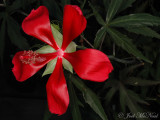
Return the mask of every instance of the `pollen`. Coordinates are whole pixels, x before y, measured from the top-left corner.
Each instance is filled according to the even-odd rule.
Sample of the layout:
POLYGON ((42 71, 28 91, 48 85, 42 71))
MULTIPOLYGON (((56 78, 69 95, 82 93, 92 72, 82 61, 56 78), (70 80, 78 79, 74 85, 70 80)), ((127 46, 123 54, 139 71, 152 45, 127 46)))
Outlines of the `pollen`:
POLYGON ((38 56, 40 54, 31 50, 28 51, 24 51, 24 53, 19 57, 22 63, 29 64, 35 64, 36 61, 42 58, 38 56))

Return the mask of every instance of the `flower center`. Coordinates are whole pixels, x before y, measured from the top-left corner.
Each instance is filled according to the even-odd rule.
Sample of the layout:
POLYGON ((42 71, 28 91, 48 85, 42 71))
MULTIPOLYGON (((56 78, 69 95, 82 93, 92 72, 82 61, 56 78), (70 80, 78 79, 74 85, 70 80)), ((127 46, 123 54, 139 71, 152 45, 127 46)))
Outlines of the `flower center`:
POLYGON ((65 52, 61 49, 58 49, 57 52, 57 56, 61 58, 63 57, 64 53, 65 52))
POLYGON ((19 56, 21 57, 19 57, 22 63, 29 64, 33 64, 37 61, 41 62, 45 60, 46 59, 41 60, 43 59, 39 56, 39 53, 31 51, 31 50, 27 51, 23 51, 25 52, 21 55, 19 56))

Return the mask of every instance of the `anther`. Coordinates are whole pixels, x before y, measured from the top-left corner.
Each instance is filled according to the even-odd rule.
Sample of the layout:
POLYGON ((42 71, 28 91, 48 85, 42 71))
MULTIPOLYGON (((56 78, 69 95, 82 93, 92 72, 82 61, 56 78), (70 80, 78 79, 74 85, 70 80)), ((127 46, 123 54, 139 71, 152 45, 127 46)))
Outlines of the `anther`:
POLYGON ((24 53, 18 58, 20 59, 22 63, 29 64, 34 64, 38 58, 39 59, 41 58, 37 55, 40 55, 36 52, 30 50, 28 51, 24 51, 24 53))

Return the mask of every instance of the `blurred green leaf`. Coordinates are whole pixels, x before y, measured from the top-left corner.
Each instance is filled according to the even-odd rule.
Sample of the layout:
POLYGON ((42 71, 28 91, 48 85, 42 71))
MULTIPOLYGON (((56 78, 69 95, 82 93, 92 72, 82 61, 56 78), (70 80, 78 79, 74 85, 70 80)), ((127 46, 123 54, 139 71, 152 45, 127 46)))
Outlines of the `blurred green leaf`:
POLYGON ((136 86, 149 86, 156 85, 160 84, 160 81, 147 80, 145 79, 134 77, 129 77, 125 82, 125 84, 136 86))
POLYGON ((3 19, 0 27, 0 61, 2 66, 3 64, 3 57, 5 45, 5 40, 6 26, 6 21, 7 20, 3 19))
POLYGON ((116 30, 111 28, 107 28, 107 31, 111 36, 116 44, 121 47, 126 51, 131 54, 132 54, 137 57, 137 58, 142 59, 147 62, 151 63, 153 63, 149 60, 144 56, 143 55, 136 47, 131 41, 132 40, 125 35, 121 33, 116 30))
POLYGON ((125 89, 121 83, 119 83, 120 85, 119 89, 119 93, 120 105, 123 112, 127 111, 126 110, 126 101, 127 97, 128 97, 126 92, 125 89))
POLYGON ((131 90, 127 89, 127 93, 129 94, 131 99, 136 102, 139 103, 147 105, 150 105, 148 103, 141 98, 140 97, 138 94, 131 90))
MULTIPOLYGON (((122 108, 123 112, 124 110, 125 112, 126 108, 125 109, 126 105, 133 114, 137 114, 139 112, 143 112, 139 105, 135 102, 137 101, 133 101, 136 100, 131 98, 132 95, 130 95, 125 87, 120 83, 119 86, 119 90, 120 94, 119 99, 120 97, 120 104, 122 108)), ((138 119, 142 120, 141 119, 143 120, 143 118, 136 117, 138 118, 135 119, 140 120, 138 119)))
POLYGON ((127 31, 131 32, 142 35, 150 37, 154 37, 160 39, 160 34, 159 34, 155 31, 148 27, 139 27, 135 28, 126 28, 127 31))
POLYGON ((6 20, 7 18, 7 29, 8 35, 12 43, 18 47, 19 48, 23 50, 24 49, 25 49, 29 48, 29 44, 28 44, 26 39, 22 36, 21 31, 21 27, 19 25, 12 17, 8 16, 7 16, 6 20))
POLYGON ((66 4, 70 4, 70 2, 71 0, 59 0, 61 1, 62 9, 66 4))
POLYGON ((46 105, 44 115, 43 120, 49 120, 52 115, 49 110, 48 107, 48 105, 46 105))
POLYGON ((149 14, 145 13, 140 13, 138 14, 132 14, 124 16, 119 17, 113 20, 109 23, 109 26, 116 27, 127 27, 125 28, 131 27, 135 27, 150 26, 156 26, 160 25, 160 17, 153 16, 149 14))
POLYGON ((84 91, 84 98, 85 100, 90 106, 103 120, 107 120, 107 117, 101 104, 99 99, 96 94, 89 89, 86 89, 85 93, 84 91))
POLYGON ((106 27, 104 26, 101 28, 100 28, 96 34, 96 36, 94 40, 94 48, 98 48, 103 40, 106 34, 106 27))
POLYGON ((111 2, 109 6, 106 18, 107 23, 109 23, 113 18, 116 14, 121 5, 123 1, 124 0, 111 0, 111 2))
POLYGON ((159 80, 160 78, 160 66, 159 68, 160 64, 160 52, 159 54, 158 52, 157 57, 155 62, 156 68, 155 76, 154 76, 156 80, 159 80))
POLYGON ((60 5, 58 5, 56 0, 42 0, 42 4, 46 6, 48 8, 50 15, 51 16, 59 20, 62 20, 63 18, 62 12, 59 6, 60 5), (57 12, 54 12, 55 11, 57 12))
POLYGON ((37 1, 38 0, 14 0, 12 4, 8 6, 7 7, 7 12, 9 12, 14 13, 15 11, 20 9, 21 8, 25 8, 27 5, 31 5, 33 3, 37 1))
POLYGON ((127 8, 132 6, 132 4, 137 0, 123 0, 123 1, 118 11, 119 12, 120 12, 126 9, 127 8))
POLYGON ((107 12, 110 4, 109 4, 111 0, 103 0, 103 4, 105 8, 106 13, 107 12))
POLYGON ((119 79, 125 82, 126 77, 127 79, 128 74, 133 72, 136 68, 143 66, 144 66, 144 63, 138 63, 140 64, 135 64, 127 67, 119 71, 119 79))
POLYGON ((71 111, 73 119, 74 120, 82 120, 80 110, 78 104, 78 99, 75 92, 74 88, 71 81, 69 79, 69 85, 68 83, 69 89, 70 102, 71 106, 71 111))
POLYGON ((89 2, 89 6, 92 8, 94 15, 96 18, 97 22, 101 25, 105 25, 105 22, 101 16, 98 12, 96 8, 89 2))
POLYGON ((108 93, 105 95, 105 100, 106 104, 109 104, 116 92, 117 92, 118 88, 115 84, 113 87, 109 89, 110 90, 106 92, 108 93))
POLYGON ((93 110, 104 120, 107 120, 107 117, 103 108, 99 99, 95 93, 90 89, 86 86, 85 85, 79 78, 73 76, 71 77, 72 81, 77 88, 83 93, 83 96, 86 102, 87 103, 88 103, 93 110))

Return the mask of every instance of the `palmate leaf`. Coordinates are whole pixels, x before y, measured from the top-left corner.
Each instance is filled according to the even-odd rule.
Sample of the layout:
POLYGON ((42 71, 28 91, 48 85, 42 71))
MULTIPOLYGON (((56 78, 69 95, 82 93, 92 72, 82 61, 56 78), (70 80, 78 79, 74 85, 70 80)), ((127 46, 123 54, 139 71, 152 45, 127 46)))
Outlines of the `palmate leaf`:
POLYGON ((109 6, 106 18, 107 23, 109 23, 116 14, 121 5, 123 1, 124 0, 111 0, 111 2, 109 6))
POLYGON ((132 28, 125 28, 127 31, 132 32, 136 34, 144 35, 145 36, 154 38, 153 37, 160 39, 160 34, 159 34, 155 31, 148 27, 136 27, 138 28, 134 27, 132 28))
POLYGON ((130 77, 126 79, 128 80, 125 81, 125 84, 136 86, 149 86, 156 85, 160 84, 160 81, 147 80, 145 79, 134 77, 130 77))
POLYGON ((105 25, 105 22, 101 16, 93 5, 89 2, 89 6, 92 8, 94 16, 96 17, 97 22, 101 25, 105 25))
POLYGON ((104 26, 100 28, 96 34, 96 36, 94 40, 94 48, 98 48, 103 40, 106 34, 106 27, 104 26))
POLYGON ((99 99, 97 95, 83 83, 79 78, 75 77, 72 75, 70 76, 72 77, 70 77, 75 86, 83 93, 83 96, 86 102, 87 103, 88 103, 93 110, 103 119, 101 120, 108 120, 103 108, 99 99))
POLYGON ((152 62, 145 57, 136 47, 131 41, 132 40, 123 34, 112 28, 107 28, 107 32, 110 34, 113 39, 113 40, 116 44, 117 45, 121 47, 126 51, 131 54, 132 54, 137 57, 137 58, 142 59, 147 62, 152 63, 152 62))
POLYGON ((160 25, 160 17, 153 16, 149 14, 145 13, 140 13, 138 14, 132 14, 124 16, 119 17, 113 20, 109 23, 109 26, 116 27, 128 27, 126 28, 131 27, 137 27, 152 26, 156 26, 160 25))
POLYGON ((78 99, 75 92, 74 88, 71 81, 69 79, 68 84, 69 82, 68 87, 69 92, 71 107, 71 111, 73 119, 74 120, 82 120, 81 117, 80 109, 79 108, 78 103, 78 99))

